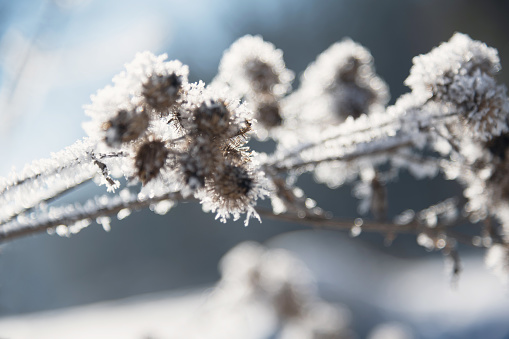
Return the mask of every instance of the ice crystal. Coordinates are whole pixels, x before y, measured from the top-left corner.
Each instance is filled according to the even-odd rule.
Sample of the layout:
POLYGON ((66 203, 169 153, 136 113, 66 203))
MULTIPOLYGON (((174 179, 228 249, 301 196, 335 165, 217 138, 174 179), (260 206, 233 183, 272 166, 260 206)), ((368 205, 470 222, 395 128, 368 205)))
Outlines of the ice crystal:
POLYGON ((455 77, 462 77, 468 75, 473 75, 476 69, 490 76, 494 76, 501 68, 499 61, 498 52, 494 49, 481 42, 472 40, 467 34, 456 33, 448 42, 443 43, 427 54, 418 56, 413 59, 414 64, 411 69, 409 77, 405 81, 406 86, 407 85, 414 91, 425 93, 429 97, 436 96, 437 100, 443 98, 444 93, 447 93, 447 87, 453 83, 455 77))
POLYGON ((98 140, 104 140, 108 146, 118 147, 121 142, 129 142, 137 139, 147 127, 152 116, 175 114, 171 109, 173 104, 177 102, 187 86, 188 68, 177 61, 166 61, 167 55, 156 56, 149 52, 138 53, 133 61, 125 65, 126 70, 113 78, 113 86, 107 86, 92 97, 92 104, 85 107, 85 111, 93 120, 84 124, 85 129, 91 138, 98 140))
POLYGON ((234 166, 227 164, 222 167, 220 172, 205 182, 204 189, 200 190, 197 194, 205 210, 209 210, 217 214, 217 218, 224 222, 232 215, 234 220, 239 219, 241 214, 247 213, 245 224, 247 226, 250 217, 260 218, 254 208, 257 198, 263 198, 268 195, 266 179, 263 172, 259 168, 244 166, 234 166))
POLYGON ((498 54, 496 50, 463 34, 456 33, 448 42, 444 43, 427 54, 416 57, 412 60, 414 64, 405 82, 413 91, 434 101, 452 105, 458 112, 472 137, 485 141, 506 131, 507 131, 507 114, 509 110, 509 102, 507 98, 505 86, 498 86, 493 78, 500 69, 498 54))
POLYGON ((244 98, 254 111, 254 122, 258 138, 265 139, 273 130, 281 125, 284 119, 281 113, 279 101, 291 88, 291 82, 294 77, 293 73, 285 67, 282 50, 276 49, 273 44, 266 42, 259 36, 248 35, 239 39, 224 53, 220 63, 218 75, 212 83, 212 87, 220 87, 227 88, 234 95, 244 98))
POLYGON ((368 50, 351 40, 347 39, 334 44, 317 57, 315 62, 308 66, 301 78, 301 87, 286 100, 284 110, 290 116, 298 115, 295 119, 301 120, 305 123, 311 123, 315 125, 332 124, 337 125, 349 117, 357 118, 362 114, 368 114, 374 111, 381 111, 389 99, 387 84, 376 75, 373 64, 372 57, 368 50))
POLYGON ((270 43, 263 40, 261 36, 256 36, 246 35, 235 42, 231 46, 224 54, 220 62, 217 82, 228 84, 231 88, 233 92, 240 96, 246 96, 255 97, 261 94, 268 94, 273 96, 280 97, 288 92, 291 87, 291 82, 293 79, 293 73, 285 68, 285 64, 283 58, 283 52, 270 43))

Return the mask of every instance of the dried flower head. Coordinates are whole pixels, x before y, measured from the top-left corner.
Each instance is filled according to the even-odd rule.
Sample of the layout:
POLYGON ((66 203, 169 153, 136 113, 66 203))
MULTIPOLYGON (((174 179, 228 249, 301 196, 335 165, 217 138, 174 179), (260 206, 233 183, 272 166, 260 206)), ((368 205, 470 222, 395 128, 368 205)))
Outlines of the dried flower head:
POLYGON ((509 153, 508 155, 509 147, 509 134, 505 133, 492 139, 487 142, 485 146, 491 155, 497 159, 497 160, 504 161, 509 158, 509 153))
POLYGON ((477 70, 472 78, 464 80, 464 96, 470 99, 458 103, 458 107, 461 119, 466 127, 469 134, 475 139, 486 141, 509 130, 507 122, 509 113, 509 101, 506 94, 506 87, 502 85, 497 85, 494 79, 483 73, 477 70), (467 83, 470 86, 466 87, 467 83))
POLYGON ((279 84, 279 76, 275 72, 273 68, 269 64, 258 59, 246 61, 245 68, 245 74, 250 83, 252 88, 254 92, 261 93, 270 93, 273 87, 279 84))
POLYGON ((173 73, 167 74, 169 75, 154 74, 148 78, 146 82, 143 85, 142 94, 149 106, 161 113, 170 113, 167 111, 175 105, 183 89, 183 76, 173 73))
POLYGON ((213 189, 214 193, 226 201, 239 201, 245 199, 250 191, 254 188, 254 179, 252 178, 247 170, 239 166, 235 166, 228 164, 219 172, 215 176, 214 183, 211 188, 213 189))
POLYGON ((227 143, 222 149, 224 159, 229 163, 236 166, 241 166, 250 163, 251 159, 252 153, 249 147, 238 147, 231 143, 227 143))
POLYGON ((224 83, 230 86, 237 96, 243 96, 254 97, 260 94, 269 94, 276 97, 280 97, 287 93, 291 86, 291 82, 293 79, 293 72, 286 69, 283 59, 283 52, 270 43, 265 41, 259 36, 246 35, 238 40, 224 53, 220 63, 218 76, 214 82, 224 83))
POLYGON ((157 176, 165 165, 168 154, 169 153, 164 142, 160 140, 155 139, 143 143, 138 148, 134 159, 137 172, 137 176, 143 184, 145 184, 157 176))
POLYGON ((147 130, 149 123, 149 117, 143 109, 137 110, 127 110, 123 109, 118 111, 114 117, 102 124, 101 128, 104 132, 104 136, 103 139, 106 144, 111 147, 118 147, 123 143, 133 141, 141 137, 147 130))
POLYGON ((405 84, 410 87, 413 91, 425 94, 428 98, 435 97, 439 100, 442 100, 443 95, 449 93, 448 87, 457 81, 455 77, 462 77, 473 74, 477 70, 492 77, 501 69, 497 50, 489 47, 485 44, 481 42, 473 40, 467 35, 456 32, 450 40, 433 49, 427 54, 414 57, 412 66, 409 77, 405 80, 405 84))
POLYGON ((188 85, 187 80, 188 68, 177 61, 166 61, 167 55, 156 56, 149 52, 143 52, 136 55, 133 61, 125 65, 126 70, 113 78, 113 86, 108 86, 98 91, 96 95, 92 96, 92 103, 86 107, 86 112, 93 120, 85 123, 84 127, 90 137, 99 141, 103 141, 108 145, 117 147, 122 143, 137 139, 150 127, 154 120, 169 114, 176 114, 176 106, 180 106, 187 92, 188 85))
POLYGON ((223 88, 219 90, 215 87, 205 87, 203 83, 192 84, 188 93, 188 100, 182 107, 180 119, 183 127, 188 135, 196 137, 200 137, 208 142, 216 142, 220 145, 230 139, 232 143, 247 138, 247 133, 251 131, 251 122, 252 111, 248 108, 246 104, 242 103, 227 90, 223 88))
POLYGON ((280 106, 278 102, 274 100, 265 101, 256 102, 255 117, 258 123, 262 125, 268 129, 275 127, 281 126, 283 122, 283 117, 282 119, 281 113, 280 106))
POLYGON ((452 138, 461 139, 466 136, 477 140, 486 141, 508 130, 507 121, 507 116, 509 112, 509 102, 506 95, 506 88, 497 84, 494 77, 500 69, 499 59, 496 50, 487 46, 483 43, 471 39, 466 35, 457 33, 448 41, 435 48, 428 54, 413 58, 413 65, 409 76, 405 82, 412 90, 413 94, 444 106, 444 113, 457 112, 460 119, 453 120, 449 129, 454 131, 452 138), (453 126, 459 122, 465 127, 453 126))
POLYGON ((468 138, 461 139, 458 145, 461 157, 456 158, 458 163, 445 166, 444 169, 448 177, 457 178, 461 180, 465 187, 464 194, 468 200, 467 210, 470 214, 472 219, 477 220, 481 220, 486 218, 490 215, 494 216, 501 222, 505 234, 509 234, 509 177, 506 175, 509 170, 509 136, 507 132, 486 141, 481 141, 468 138), (461 170, 455 169, 456 166, 461 170))
POLYGON ((252 190, 255 190, 255 179, 249 171, 243 167, 227 164, 222 168, 216 172, 213 178, 207 182, 207 190, 211 197, 214 204, 220 209, 227 211, 236 211, 245 210, 246 207, 251 204, 252 190))
POLYGON ((191 140, 187 146, 186 151, 179 158, 179 163, 185 183, 193 191, 204 186, 205 184, 205 178, 210 177, 217 169, 218 165, 222 163, 223 159, 221 151, 215 144, 204 140, 198 139, 196 140, 191 140))
POLYGON ((204 168, 199 160, 188 155, 184 154, 180 159, 180 162, 183 174, 184 183, 193 191, 204 186, 205 182, 204 168))
POLYGON ((268 193, 266 189, 267 184, 263 172, 254 168, 252 163, 247 163, 242 166, 235 165, 225 162, 221 167, 217 168, 211 177, 207 178, 205 185, 205 189, 197 193, 197 195, 206 210, 217 212, 217 217, 223 222, 232 215, 235 221, 240 217, 240 214, 247 213, 247 217, 245 222, 246 226, 251 216, 258 217, 254 207, 258 198, 263 197, 268 193))
POLYGON ((192 113, 198 132, 204 134, 214 137, 217 136, 224 135, 230 127, 230 112, 223 101, 219 100, 207 99, 202 102, 192 113))
POLYGON ((383 80, 376 75, 373 63, 373 58, 367 49, 349 39, 346 39, 331 46, 319 55, 315 62, 309 65, 301 77, 301 88, 289 96, 285 103, 285 112, 290 116, 294 115, 305 124, 312 120, 314 123, 335 124, 341 123, 349 116, 356 118, 363 114, 369 114, 374 111, 380 110, 388 103, 389 95, 387 86, 383 80))
POLYGON ((362 114, 370 111, 370 107, 374 104, 377 98, 376 92, 373 91, 368 88, 362 87, 355 83, 345 83, 333 89, 331 89, 332 95, 331 105, 334 112, 342 118, 350 117, 357 118, 362 114))

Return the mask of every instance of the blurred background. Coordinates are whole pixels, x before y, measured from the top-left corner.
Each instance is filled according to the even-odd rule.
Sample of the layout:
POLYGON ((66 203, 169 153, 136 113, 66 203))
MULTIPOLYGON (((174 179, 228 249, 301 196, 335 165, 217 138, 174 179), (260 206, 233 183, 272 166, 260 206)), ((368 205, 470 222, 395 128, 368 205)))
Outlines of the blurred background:
MULTIPOLYGON (((223 51, 244 34, 259 34, 282 50, 288 67, 299 75, 316 56, 334 42, 349 37, 367 47, 374 57, 377 72, 389 85, 392 103, 407 90, 403 84, 412 64, 412 57, 426 52, 459 31, 498 49, 503 69, 498 79, 502 83, 509 83, 509 28, 509 1, 421 0, 344 0, 330 1, 274 0, 241 1, 227 0, 134 0, 112 1, 88 0, 0 0, 0 176, 33 160, 46 157, 85 136, 80 124, 87 120, 81 107, 90 102, 90 95, 108 84, 139 51, 149 50, 157 54, 167 53, 170 59, 178 59, 190 67, 190 80, 209 82, 214 76, 223 51)), ((416 338, 509 338, 509 301, 505 287, 483 267, 481 250, 460 247, 465 272, 454 289, 444 271, 441 254, 427 252, 416 244, 415 237, 398 237, 391 247, 383 247, 383 236, 364 234, 352 240, 346 233, 312 230, 302 226, 265 220, 260 224, 253 220, 247 228, 240 222, 219 223, 196 204, 180 204, 163 217, 146 210, 138 211, 123 221, 113 221, 110 233, 95 224, 68 239, 42 234, 21 239, 2 245, 0 255, 0 333, 2 337, 1 320, 28 313, 57 309, 148 294, 208 288, 218 280, 217 262, 231 248, 242 241, 255 240, 273 248, 287 248, 307 264, 316 277, 321 296, 328 301, 341 303, 351 311, 353 328, 362 339, 378 324, 395 320, 411 328, 416 338)), ((439 179, 417 182, 404 174, 399 181, 389 186, 389 215, 393 216, 408 208, 419 210, 462 191, 457 184, 439 179)), ((300 186, 323 208, 341 217, 357 217, 357 202, 347 187, 333 191, 314 183, 310 176, 302 176, 300 186)), ((75 193, 80 199, 90 196, 95 187, 84 186, 75 193)), ((251 142, 255 150, 270 150, 272 146, 251 142)))

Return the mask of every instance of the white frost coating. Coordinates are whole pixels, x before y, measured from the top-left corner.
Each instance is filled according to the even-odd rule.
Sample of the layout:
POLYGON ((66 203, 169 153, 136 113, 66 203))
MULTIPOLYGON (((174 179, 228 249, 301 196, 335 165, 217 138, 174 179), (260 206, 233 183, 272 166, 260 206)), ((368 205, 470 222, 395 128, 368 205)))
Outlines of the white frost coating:
POLYGON ((117 218, 118 220, 122 220, 126 218, 131 214, 131 210, 129 208, 125 208, 121 210, 117 213, 117 218))
MULTIPOLYGON (((220 268, 222 279, 222 284, 229 286, 234 285, 243 289, 246 297, 254 297, 259 288, 271 299, 274 304, 283 301, 277 298, 279 294, 289 288, 293 290, 296 298, 304 298, 310 294, 316 294, 315 283, 308 269, 288 252, 283 250, 268 250, 259 244, 251 242, 239 244, 221 259, 220 268)), ((305 307, 305 304, 295 305, 296 306, 305 307)))
POLYGON ((202 103, 216 103, 220 102, 224 104, 230 115, 227 128, 224 132, 225 135, 234 135, 237 131, 239 125, 244 125, 246 120, 251 120, 253 116, 253 112, 252 111, 245 102, 241 102, 238 96, 236 96, 226 88, 212 87, 205 87, 205 83, 201 82, 191 84, 187 96, 186 102, 182 105, 184 116, 183 122, 184 126, 190 129, 196 128, 199 117, 192 116, 193 111, 200 107, 202 103))
MULTIPOLYGON (((471 221, 477 222, 492 216, 502 227, 494 227, 498 237, 475 236, 473 243, 485 246, 509 239, 509 129, 508 125, 509 103, 505 87, 496 83, 495 76, 500 67, 497 51, 462 34, 455 34, 450 41, 415 59, 406 83, 413 91, 400 97, 393 106, 385 107, 390 96, 386 85, 375 72, 372 57, 367 49, 348 39, 335 44, 320 55, 303 74, 300 89, 289 95, 293 73, 286 70, 281 51, 259 37, 247 36, 240 39, 225 53, 213 84, 208 86, 202 82, 188 84, 188 68, 177 61, 167 62, 165 57, 141 52, 111 84, 98 92, 85 110, 92 119, 85 125, 90 137, 49 158, 32 164, 21 172, 0 180, 0 236, 17 236, 53 227, 53 233, 69 235, 85 227, 94 219, 106 230, 110 230, 110 219, 104 215, 117 213, 119 219, 125 218, 132 209, 147 205, 157 213, 164 214, 174 205, 171 191, 176 199, 195 197, 201 202, 204 211, 213 211, 222 222, 246 215, 245 225, 251 217, 259 218, 255 209, 257 199, 270 195, 274 214, 285 213, 303 218, 327 215, 295 185, 300 174, 312 171, 316 180, 334 188, 356 180, 354 192, 361 200, 361 213, 370 209, 375 218, 385 217, 385 184, 407 169, 417 179, 432 177, 441 171, 447 179, 457 180, 464 185, 464 195, 469 202, 461 208, 471 221), (65 194, 68 190, 89 179, 113 192, 124 180, 133 192, 123 189, 115 196, 102 196, 86 203, 59 207, 47 207, 45 201, 65 194), (251 134, 276 140, 277 145, 274 154, 257 157, 246 145, 251 134)), ((417 213, 409 212, 397 218, 397 223, 435 227, 418 236, 418 242, 429 249, 441 249, 454 243, 454 238, 444 226, 455 221, 459 213, 455 205, 446 201, 417 213), (444 237, 433 232, 444 229, 444 237)), ((285 286, 279 289, 281 293, 294 293, 285 286)), ((361 228, 355 225, 351 234, 358 235, 361 228)))
POLYGON ((407 210, 406 210, 401 213, 394 218, 394 222, 399 225, 405 225, 411 222, 415 219, 415 213, 413 210, 409 209, 407 210))
POLYGON ((413 92, 434 101, 452 105, 465 125, 466 132, 473 138, 485 141, 508 131, 507 122, 507 115, 509 111, 509 100, 507 99, 505 86, 497 85, 494 77, 501 67, 496 49, 488 47, 483 43, 471 39, 467 35, 456 33, 450 40, 433 49, 430 53, 413 58, 414 64, 405 83, 411 88, 413 92))
POLYGON ((503 133, 508 131, 507 120, 507 116, 509 112, 509 100, 506 95, 506 87, 501 85, 497 85, 495 79, 477 70, 471 78, 465 78, 459 86, 462 86, 464 98, 463 106, 467 106, 459 113, 462 113, 466 122, 467 129, 473 138, 478 138, 483 141, 487 141, 503 133))
POLYGON ((286 68, 283 58, 283 52, 272 44, 263 40, 261 36, 256 36, 246 35, 235 42, 224 53, 219 66, 219 72, 217 77, 213 82, 213 86, 219 86, 222 84, 229 86, 233 94, 239 97, 247 95, 251 97, 258 95, 260 91, 256 86, 255 79, 265 77, 269 83, 269 90, 271 94, 277 97, 281 97, 290 90, 294 74, 286 68), (266 67, 258 70, 259 64, 266 65, 266 67))
POLYGON ((308 150, 310 154, 314 154, 324 158, 322 154, 326 151, 333 155, 346 147, 352 145, 356 147, 360 144, 380 140, 380 144, 385 139, 393 139, 401 134, 412 135, 417 143, 419 139, 418 125, 424 125, 436 118, 440 118, 442 114, 438 115, 434 110, 421 111, 418 107, 423 104, 419 97, 407 95, 400 98, 395 105, 388 108, 386 112, 374 112, 369 115, 363 114, 356 119, 349 117, 339 125, 321 124, 319 122, 304 124, 300 122, 294 125, 290 125, 287 130, 280 131, 279 147, 273 159, 274 163, 288 157, 288 154, 293 154, 297 157, 303 158, 308 150))
POLYGON ((96 218, 96 222, 103 227, 103 229, 107 232, 109 232, 111 229, 111 218, 107 216, 103 216, 96 218))
POLYGON ((59 222, 69 224, 59 228, 61 234, 65 233, 64 227, 72 233, 80 230, 90 224, 90 217, 98 213, 98 211, 104 211, 98 215, 99 217, 105 214, 110 210, 123 206, 127 206, 138 201, 136 194, 131 193, 128 197, 125 193, 123 197, 117 195, 113 196, 104 195, 95 197, 87 201, 83 204, 78 203, 55 207, 51 207, 41 210, 37 210, 32 213, 19 215, 16 219, 3 224, 0 230, 0 234, 7 235, 21 229, 34 228, 38 228, 51 223, 59 222))
POLYGON ((97 167, 93 162, 90 156, 92 149, 92 145, 88 138, 82 141, 78 141, 73 145, 59 152, 51 154, 51 158, 35 161, 28 165, 19 173, 13 172, 6 178, 1 178, 0 189, 0 222, 4 222, 19 213, 25 210, 33 207, 45 200, 49 199, 70 188, 93 177, 97 172, 97 167))
POLYGON ((455 76, 461 76, 472 74, 475 70, 479 70, 491 76, 495 75, 501 69, 497 50, 489 47, 485 44, 481 42, 472 40, 468 35, 460 33, 455 33, 449 41, 443 43, 427 54, 414 57, 412 66, 409 77, 405 80, 405 84, 410 87, 413 91, 424 93, 430 98, 433 94, 433 90, 438 90, 450 84, 455 76))
POLYGON ((486 253, 485 260, 486 266, 506 284, 509 282, 509 251, 507 247, 503 245, 499 244, 495 244, 489 248, 486 253))
POLYGON ((404 148, 423 148, 427 143, 428 137, 427 128, 446 123, 456 114, 439 105, 432 103, 426 103, 424 98, 414 93, 410 93, 398 99, 395 105, 388 107, 385 112, 374 112, 369 115, 362 115, 356 119, 349 117, 342 123, 336 126, 308 125, 296 125, 294 130, 289 129, 281 131, 278 148, 275 154, 266 161, 281 167, 292 168, 301 164, 311 164, 306 170, 312 170, 316 164, 315 177, 319 182, 323 182, 332 187, 337 187, 346 182, 356 179, 359 169, 367 165, 376 166, 385 162, 389 159, 396 168, 406 168, 418 178, 435 176, 438 172, 439 166, 439 161, 421 162, 404 148))
POLYGON ((104 124, 116 116, 119 111, 124 110, 132 112, 136 115, 140 115, 144 111, 140 106, 144 99, 142 93, 144 84, 148 81, 152 81, 151 75, 168 75, 173 73, 181 77, 183 87, 187 86, 188 67, 177 61, 164 61, 168 58, 166 54, 156 56, 149 52, 137 53, 135 59, 131 62, 125 65, 126 71, 122 72, 113 78, 114 86, 108 86, 103 89, 98 91, 96 95, 91 96, 92 104, 85 106, 85 113, 93 119, 82 126, 91 138, 98 142, 104 140, 107 136, 108 130, 105 131, 104 124))
POLYGON ((151 210, 155 213, 160 215, 164 215, 168 213, 172 207, 174 207, 176 203, 174 201, 168 200, 164 200, 156 204, 152 204, 150 207, 151 210))
POLYGON ((69 232, 69 236, 71 234, 76 234, 80 232, 83 229, 87 227, 91 224, 91 220, 89 219, 82 219, 68 226, 67 228, 69 232))
POLYGON ((239 219, 242 213, 247 215, 243 225, 248 226, 249 221, 252 217, 261 222, 260 218, 254 207, 256 206, 256 202, 259 198, 263 199, 271 193, 268 191, 269 183, 263 171, 256 167, 257 163, 253 161, 250 168, 249 167, 251 181, 249 190, 242 198, 231 200, 214 193, 215 192, 205 189, 200 189, 195 193, 195 197, 200 200, 203 210, 207 212, 210 211, 216 214, 216 218, 225 223, 231 216, 234 221, 239 219))
POLYGON ((302 126, 308 123, 325 126, 331 124, 336 125, 342 122, 349 116, 357 117, 363 113, 368 114, 382 110, 388 101, 389 95, 387 84, 376 75, 371 55, 367 49, 349 39, 345 39, 341 42, 335 43, 320 55, 315 62, 308 66, 301 78, 301 87, 284 101, 284 112, 290 121, 294 119, 299 121, 302 126))

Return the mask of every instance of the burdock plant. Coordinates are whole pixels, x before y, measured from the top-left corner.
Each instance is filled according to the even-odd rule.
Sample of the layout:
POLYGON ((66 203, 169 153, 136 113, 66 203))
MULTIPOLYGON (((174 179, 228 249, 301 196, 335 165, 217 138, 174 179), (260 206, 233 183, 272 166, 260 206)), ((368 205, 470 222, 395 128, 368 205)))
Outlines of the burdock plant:
POLYGON ((258 36, 243 36, 224 53, 217 75, 210 84, 188 82, 188 67, 177 61, 167 61, 167 55, 156 56, 149 52, 139 53, 109 85, 96 93, 84 111, 91 118, 84 126, 88 136, 45 160, 36 161, 0 180, 0 241, 40 231, 69 235, 96 221, 108 229, 110 215, 119 213, 122 218, 132 209, 149 207, 158 213, 165 213, 179 201, 198 201, 223 222, 245 216, 245 225, 252 218, 270 217, 323 227, 350 230, 354 235, 367 231, 385 233, 388 243, 400 233, 414 233, 419 244, 431 250, 439 250, 454 261, 453 274, 460 271, 457 243, 487 248, 487 263, 498 273, 507 276, 509 256, 509 128, 508 121, 509 105, 505 86, 497 83, 496 76, 501 67, 496 49, 458 33, 427 54, 416 57, 405 84, 412 90, 387 107, 389 93, 386 83, 376 74, 372 56, 366 48, 348 39, 334 44, 313 61, 302 75, 299 88, 291 92, 294 73, 286 68, 282 51, 258 36), (421 211, 404 210, 392 220, 387 214, 388 199, 387 184, 396 179, 404 169, 420 180, 440 175, 463 184, 463 197, 452 196, 421 211), (299 175, 312 172, 317 182, 336 188, 348 183, 352 184, 366 218, 353 220, 338 219, 322 209, 295 184, 299 175), (106 187, 109 193, 91 199, 85 203, 48 207, 46 202, 67 193, 70 189, 90 180, 106 187), (277 145, 273 154, 254 152, 247 143, 252 136, 262 141, 272 139, 277 145), (271 199, 272 210, 257 207, 258 199, 271 199), (469 222, 477 225, 476 234, 462 231, 469 222))

